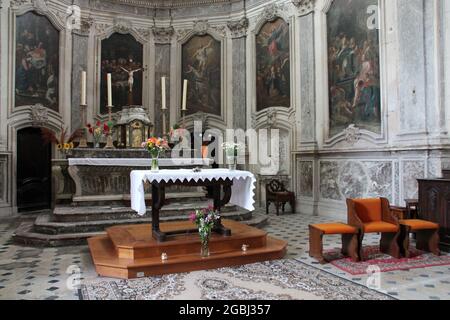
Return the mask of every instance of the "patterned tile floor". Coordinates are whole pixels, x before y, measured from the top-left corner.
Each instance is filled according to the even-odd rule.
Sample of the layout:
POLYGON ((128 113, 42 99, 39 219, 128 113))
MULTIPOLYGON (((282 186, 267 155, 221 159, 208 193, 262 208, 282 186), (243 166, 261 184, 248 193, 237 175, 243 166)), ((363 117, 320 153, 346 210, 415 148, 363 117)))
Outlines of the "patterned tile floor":
MULTIPOLYGON (((18 220, 0 221, 0 299, 78 299, 76 281, 94 281, 99 279, 94 269, 87 246, 56 248, 33 248, 13 245, 10 239, 13 232, 19 223, 18 220)), ((443 266, 382 273, 380 291, 387 293, 399 299, 417 299, 446 300, 450 299, 450 266, 443 266)), ((312 223, 330 222, 331 218, 288 214, 278 217, 271 213, 269 225, 265 229, 273 236, 287 240, 289 244, 287 258, 296 258, 306 263, 355 282, 366 285, 368 276, 353 276, 340 270, 332 265, 320 265, 308 256, 308 225, 312 223)), ((328 236, 324 242, 325 249, 340 248, 340 237, 328 236)), ((365 245, 377 244, 379 237, 375 235, 365 240, 365 245)))

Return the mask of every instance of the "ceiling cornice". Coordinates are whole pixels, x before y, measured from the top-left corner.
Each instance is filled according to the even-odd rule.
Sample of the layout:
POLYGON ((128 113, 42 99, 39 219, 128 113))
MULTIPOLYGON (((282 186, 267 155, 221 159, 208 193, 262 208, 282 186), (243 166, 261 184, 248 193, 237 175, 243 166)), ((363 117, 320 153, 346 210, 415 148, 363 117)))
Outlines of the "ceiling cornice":
POLYGON ((134 6, 150 8, 165 8, 163 9, 171 8, 192 7, 197 6, 208 5, 223 4, 239 2, 242 0, 169 0, 112 0, 108 0, 115 3, 134 6))

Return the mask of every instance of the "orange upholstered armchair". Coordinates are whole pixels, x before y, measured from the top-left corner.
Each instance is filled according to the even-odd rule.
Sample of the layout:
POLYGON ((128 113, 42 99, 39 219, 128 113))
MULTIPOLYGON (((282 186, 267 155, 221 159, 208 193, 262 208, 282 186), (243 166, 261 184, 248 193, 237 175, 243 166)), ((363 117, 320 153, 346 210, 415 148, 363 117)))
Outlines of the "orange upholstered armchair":
POLYGON ((362 252, 362 244, 365 233, 381 233, 380 247, 380 251, 399 259, 401 255, 398 241, 400 234, 400 228, 398 218, 393 214, 388 200, 384 198, 378 198, 376 199, 347 199, 348 217, 348 224, 357 228, 360 230, 359 248, 361 260, 363 259, 362 252))

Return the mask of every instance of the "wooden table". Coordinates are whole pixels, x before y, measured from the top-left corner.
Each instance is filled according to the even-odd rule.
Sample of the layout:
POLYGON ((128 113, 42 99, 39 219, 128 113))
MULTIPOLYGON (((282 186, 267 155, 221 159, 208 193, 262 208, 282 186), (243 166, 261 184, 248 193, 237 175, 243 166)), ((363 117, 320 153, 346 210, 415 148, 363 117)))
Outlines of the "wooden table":
MULTIPOLYGON (((198 229, 180 230, 168 232, 162 232, 160 229, 160 211, 165 203, 165 191, 166 187, 171 186, 207 187, 212 188, 212 197, 214 201, 214 210, 220 211, 223 206, 230 202, 231 194, 231 188, 234 182, 230 179, 218 179, 220 180, 207 181, 181 181, 177 180, 174 182, 152 182, 152 230, 153 238, 161 242, 166 241, 168 236, 198 232, 198 229)), ((224 236, 231 236, 231 230, 224 227, 220 218, 212 231, 220 234, 224 236)))

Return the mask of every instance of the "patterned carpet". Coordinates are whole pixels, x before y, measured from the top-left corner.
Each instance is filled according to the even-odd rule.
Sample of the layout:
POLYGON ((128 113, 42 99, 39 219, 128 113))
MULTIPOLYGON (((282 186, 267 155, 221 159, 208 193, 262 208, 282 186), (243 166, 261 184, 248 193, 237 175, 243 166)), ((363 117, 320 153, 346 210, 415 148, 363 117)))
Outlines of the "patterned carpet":
POLYGON ((409 258, 396 259, 380 252, 379 246, 368 246, 364 248, 364 256, 369 258, 362 262, 353 262, 351 258, 343 258, 339 250, 332 250, 325 253, 326 258, 336 267, 352 275, 366 275, 369 267, 378 267, 380 272, 385 272, 401 270, 405 270, 425 268, 437 266, 446 266, 450 265, 450 256, 446 255, 437 256, 431 253, 424 252, 413 248, 410 249, 411 257, 409 258))
POLYGON ((259 263, 232 268, 223 268, 215 270, 176 274, 131 280, 96 281, 92 283, 82 285, 80 291, 80 299, 91 300, 152 300, 175 299, 210 300, 237 300, 241 299, 252 300, 389 300, 393 298, 363 286, 295 260, 279 260, 270 262, 259 263))

